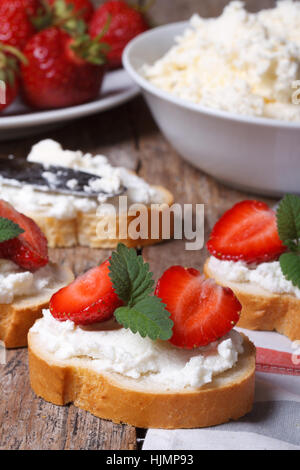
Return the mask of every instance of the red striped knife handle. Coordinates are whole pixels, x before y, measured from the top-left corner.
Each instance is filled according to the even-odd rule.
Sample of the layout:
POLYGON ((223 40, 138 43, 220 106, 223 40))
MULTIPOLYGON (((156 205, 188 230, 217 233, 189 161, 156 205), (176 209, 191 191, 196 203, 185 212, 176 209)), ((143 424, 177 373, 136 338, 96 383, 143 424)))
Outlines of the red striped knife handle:
POLYGON ((300 355, 295 354, 291 354, 287 352, 273 350, 271 349, 261 348, 257 347, 256 364, 256 370, 260 372, 265 372, 277 374, 290 375, 300 376, 300 355))

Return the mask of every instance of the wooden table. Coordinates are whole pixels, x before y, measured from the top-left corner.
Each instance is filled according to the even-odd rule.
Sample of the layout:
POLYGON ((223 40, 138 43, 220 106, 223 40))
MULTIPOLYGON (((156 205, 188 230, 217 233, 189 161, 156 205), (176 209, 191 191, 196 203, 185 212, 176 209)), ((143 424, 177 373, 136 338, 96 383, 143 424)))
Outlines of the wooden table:
MULTIPOLYGON (((12 154, 21 157, 25 157, 33 144, 42 138, 52 138, 62 143, 65 148, 75 149, 107 155, 114 164, 123 165, 135 170, 150 183, 164 185, 174 193, 175 201, 181 203, 205 203, 205 231, 206 237, 219 216, 236 202, 247 197, 253 196, 227 188, 202 172, 195 169, 181 159, 179 155, 174 151, 158 131, 143 100, 139 97, 130 103, 111 111, 83 119, 67 125, 59 130, 25 139, 0 144, 0 158, 12 154)), ((117 425, 97 418, 72 406, 60 407, 49 404, 36 397, 31 390, 29 385, 26 349, 8 351, 6 366, 0 366, 0 449, 47 449, 51 450, 72 449, 137 449, 137 436, 143 435, 142 431, 126 425, 117 425)), ((143 249, 143 257, 149 261, 156 280, 167 267, 174 263, 202 268, 206 253, 205 249, 197 252, 184 250, 184 241, 176 240, 143 249)), ((196 10, 206 16, 219 14, 223 7, 228 2, 223 0, 165 0, 156 4, 153 10, 153 20, 162 23, 187 18, 196 10)), ((109 251, 84 248, 50 250, 51 259, 61 262, 67 260, 77 275, 108 257, 109 251)), ((252 10, 257 6, 267 6, 275 2, 269 1, 254 0, 247 2, 252 10)))

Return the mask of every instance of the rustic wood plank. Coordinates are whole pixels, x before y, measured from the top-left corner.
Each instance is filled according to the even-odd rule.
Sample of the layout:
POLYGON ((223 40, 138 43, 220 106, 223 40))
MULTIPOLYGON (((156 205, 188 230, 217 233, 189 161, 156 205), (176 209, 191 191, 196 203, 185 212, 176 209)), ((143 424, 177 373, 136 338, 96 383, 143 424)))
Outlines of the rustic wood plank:
POLYGON ((0 449, 35 450, 65 450, 80 449, 93 450, 136 449, 136 436, 134 427, 117 425, 107 421, 101 420, 82 410, 77 409, 73 405, 61 407, 50 404, 36 397, 30 388, 27 363, 27 349, 21 349, 16 351, 8 351, 6 367, 0 365, 0 427, 1 431, 0 438, 0 449))

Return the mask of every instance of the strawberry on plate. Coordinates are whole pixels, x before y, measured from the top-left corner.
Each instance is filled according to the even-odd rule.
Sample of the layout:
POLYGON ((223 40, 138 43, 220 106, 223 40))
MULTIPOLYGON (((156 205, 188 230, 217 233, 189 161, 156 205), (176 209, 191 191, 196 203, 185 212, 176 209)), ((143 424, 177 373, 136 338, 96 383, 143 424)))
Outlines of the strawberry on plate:
POLYGON ((262 202, 254 200, 246 200, 236 204, 221 217, 214 227, 207 243, 207 248, 211 255, 222 260, 231 260, 236 261, 240 260, 249 263, 258 263, 275 260, 283 253, 286 249, 278 235, 275 212, 262 202))
POLYGON ((81 18, 87 22, 89 22, 92 16, 94 11, 94 7, 91 1, 89 0, 48 0, 48 3, 52 6, 56 4, 58 9, 60 8, 60 10, 63 3, 65 3, 67 7, 68 6, 73 7, 73 10, 76 15, 77 18, 81 18))
POLYGON ((115 310, 123 304, 115 292, 109 274, 109 259, 99 266, 91 269, 84 274, 80 276, 68 286, 61 289, 53 295, 50 301, 50 311, 54 318, 60 321, 70 320, 79 325, 86 325, 107 320, 113 316, 115 310))
POLYGON ((57 27, 50 27, 38 33, 29 40, 23 52, 28 62, 27 66, 22 63, 22 90, 25 101, 31 106, 38 109, 47 109, 78 105, 95 99, 99 94, 101 85, 105 70, 104 65, 106 58, 102 51, 104 43, 93 42, 87 34, 75 39, 65 31, 57 27))
POLYGON ((102 40, 109 44, 110 48, 108 55, 108 62, 111 67, 120 67, 122 64, 122 54, 124 49, 130 40, 145 31, 149 29, 149 25, 141 12, 129 5, 123 0, 108 0, 96 10, 92 17, 89 28, 91 37, 96 38, 102 31, 108 23, 108 31, 103 35, 102 40))
POLYGON ((3 200, 0 200, 0 217, 2 217, 10 220, 17 224, 24 232, 17 237, 0 243, 0 258, 8 259, 14 262, 21 267, 32 272, 44 266, 48 263, 48 252, 47 239, 34 221, 28 217, 15 210, 10 204, 3 200))
POLYGON ((32 22, 31 23, 30 15, 33 11, 35 0, 0 0, 0 41, 18 48, 22 49, 30 37, 35 33, 35 29, 32 22))
POLYGON ((173 332, 170 342, 178 347, 191 348, 205 346, 212 342, 216 341, 230 331, 239 319, 239 314, 241 310, 241 305, 235 296, 231 289, 217 285, 213 280, 207 279, 197 270, 193 268, 186 268, 179 266, 173 266, 166 270, 157 283, 155 294, 166 305, 166 309, 170 312, 173 323, 174 321, 173 332))

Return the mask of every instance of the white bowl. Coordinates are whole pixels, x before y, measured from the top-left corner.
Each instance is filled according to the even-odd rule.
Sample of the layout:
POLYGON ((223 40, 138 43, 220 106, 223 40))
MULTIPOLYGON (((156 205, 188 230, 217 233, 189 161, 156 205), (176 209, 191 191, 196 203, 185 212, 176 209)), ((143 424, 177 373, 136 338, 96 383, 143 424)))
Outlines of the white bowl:
POLYGON ((123 54, 123 64, 132 78, 139 86, 161 131, 174 148, 187 160, 197 167, 221 181, 236 188, 267 195, 279 196, 287 192, 300 194, 300 123, 293 123, 273 119, 254 117, 247 117, 219 110, 210 109, 175 97, 154 86, 139 73, 143 63, 151 64, 164 55, 174 43, 174 38, 186 28, 187 22, 181 22, 159 27, 142 34, 129 43, 123 54))

